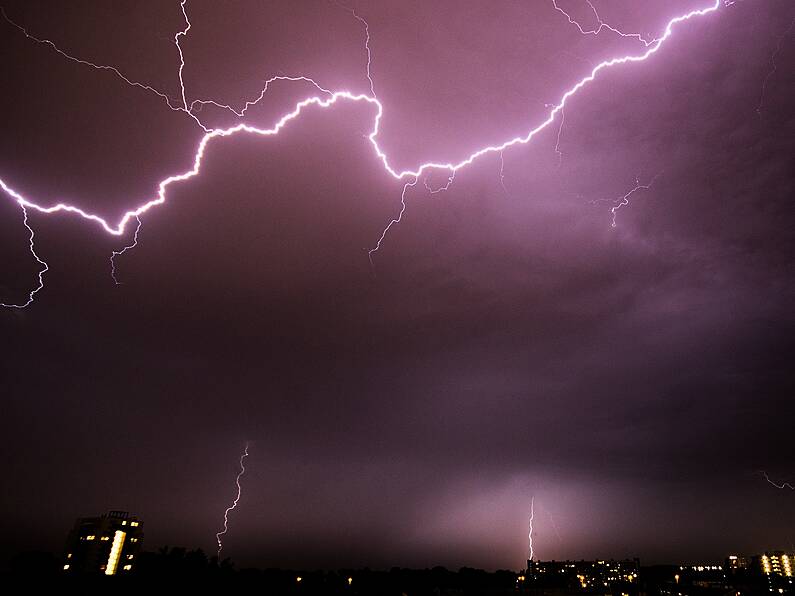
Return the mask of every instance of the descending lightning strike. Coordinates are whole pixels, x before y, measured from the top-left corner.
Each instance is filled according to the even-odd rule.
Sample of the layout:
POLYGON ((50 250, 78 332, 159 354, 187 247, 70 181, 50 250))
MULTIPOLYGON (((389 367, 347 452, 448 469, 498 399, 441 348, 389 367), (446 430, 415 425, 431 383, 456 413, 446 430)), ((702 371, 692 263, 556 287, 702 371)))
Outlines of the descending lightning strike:
POLYGON ((563 154, 560 148, 562 134, 565 121, 565 111, 561 109, 561 119, 560 124, 557 135, 555 148, 553 149, 558 156, 558 169, 562 164, 563 154))
POLYGON ((598 199, 591 201, 593 204, 601 202, 612 202, 614 206, 610 209, 611 213, 611 227, 615 228, 617 225, 616 219, 618 210, 629 204, 631 196, 638 192, 650 190, 655 181, 660 177, 661 173, 657 173, 647 184, 641 184, 639 177, 636 177, 636 185, 621 197, 614 199, 598 199))
POLYGON ((244 451, 239 460, 240 470, 236 478, 237 494, 232 504, 225 510, 223 528, 220 532, 216 533, 217 547, 217 556, 220 562, 220 557, 223 547, 221 537, 227 533, 228 529, 228 516, 231 511, 235 509, 241 497, 241 490, 242 492, 240 481, 246 470, 244 463, 245 458, 249 455, 248 450, 249 445, 246 442, 244 451))
POLYGON ((180 60, 180 64, 178 72, 178 77, 180 86, 183 109, 188 112, 188 107, 184 82, 183 77, 183 73, 185 65, 185 61, 181 45, 180 44, 180 37, 186 37, 191 27, 191 24, 186 11, 185 7, 187 0, 181 0, 180 5, 180 9, 184 18, 186 25, 184 29, 176 33, 174 37, 174 42, 178 52, 180 60))
MULTIPOLYGON (((207 129, 200 123, 205 132, 198 144, 191 169, 167 177, 158 183, 156 194, 127 212, 115 223, 70 203, 60 202, 48 206, 39 204, 24 196, 0 177, 0 188, 23 208, 31 209, 43 214, 68 213, 79 216, 98 225, 108 233, 118 236, 123 234, 128 223, 155 207, 166 203, 166 190, 173 184, 191 179, 199 174, 206 147, 214 139, 244 133, 266 136, 275 136, 288 124, 295 120, 309 107, 329 108, 341 100, 359 103, 364 102, 376 108, 372 130, 367 137, 377 157, 388 174, 397 180, 410 179, 403 187, 400 215, 388 223, 375 245, 368 253, 372 263, 372 256, 380 247, 390 229, 400 221, 405 210, 405 196, 408 188, 415 185, 422 175, 434 169, 448 170, 451 175, 487 154, 501 152, 508 148, 529 143, 534 137, 547 128, 564 109, 568 101, 587 85, 594 81, 601 72, 620 65, 645 61, 655 54, 671 36, 677 24, 718 11, 722 0, 713 0, 708 6, 693 10, 669 20, 661 36, 648 43, 642 53, 620 56, 605 60, 593 67, 590 73, 564 92, 559 101, 549 111, 546 118, 526 133, 507 140, 500 144, 482 147, 458 162, 425 162, 413 169, 397 170, 390 164, 389 159, 377 140, 384 111, 382 102, 374 96, 343 91, 336 91, 323 97, 311 96, 296 103, 293 109, 285 114, 270 128, 260 128, 242 123, 228 128, 207 129)), ((111 70, 131 84, 153 91, 163 98, 173 110, 191 113, 183 106, 174 106, 166 95, 140 83, 134 83, 113 67, 104 67, 74 58, 60 51, 51 41, 36 40, 51 46, 68 58, 101 69, 111 70)), ((198 118, 190 114, 197 122, 198 118)))
POLYGON ((372 268, 374 265, 372 257, 374 253, 378 251, 387 234, 392 227, 401 223, 404 214, 406 210, 406 193, 408 188, 416 185, 419 179, 417 176, 412 181, 405 183, 401 195, 401 208, 398 215, 390 221, 384 229, 375 246, 368 251, 368 256, 372 268))
POLYGON ((505 194, 507 195, 509 194, 504 182, 505 180, 505 176, 504 171, 505 169, 504 152, 500 150, 499 154, 500 158, 500 165, 499 176, 500 184, 505 194))
POLYGON ((553 6, 556 10, 564 15, 567 19, 569 23, 575 25, 581 34, 586 35, 598 35, 604 29, 608 30, 622 37, 636 39, 642 43, 647 47, 658 41, 657 39, 647 40, 641 34, 635 33, 625 33, 618 29, 613 27, 602 20, 593 4, 590 0, 585 0, 585 2, 591 10, 599 26, 595 29, 586 29, 566 11, 557 4, 557 0, 553 0, 553 6))
POLYGON ((534 495, 531 499, 530 515, 529 522, 529 528, 528 537, 529 543, 528 560, 531 561, 534 559, 533 538, 533 532, 534 510, 534 495))
POLYGON ((33 229, 30 225, 28 219, 28 213, 24 204, 19 204, 23 213, 23 224, 29 232, 29 250, 35 259, 42 267, 38 272, 38 286, 29 292, 27 301, 21 304, 0 303, 1 307, 20 309, 25 308, 34 301, 34 297, 44 286, 43 276, 47 272, 49 268, 46 262, 41 259, 35 250, 34 242, 35 234, 33 229))
POLYGON ((784 482, 779 484, 770 479, 769 475, 764 471, 760 471, 760 473, 767 482, 773 486, 778 489, 787 489, 795 491, 795 485, 788 482, 784 482))
POLYGON ((111 270, 111 275, 116 285, 121 285, 116 275, 115 258, 136 247, 138 243, 138 235, 142 224, 140 218, 136 216, 138 224, 135 229, 133 236, 132 243, 124 247, 120 250, 113 250, 110 258, 111 270))
POLYGON ((345 5, 336 0, 332 0, 336 5, 351 13, 353 17, 363 25, 365 33, 365 48, 367 56, 366 74, 369 84, 372 98, 376 98, 377 96, 374 89, 374 83, 371 72, 371 67, 372 59, 370 45, 370 38, 369 23, 362 17, 358 14, 354 8, 345 5))
POLYGON ((768 72, 763 80, 759 101, 756 111, 758 115, 761 115, 763 105, 766 92, 766 88, 769 80, 777 71, 777 66, 776 59, 782 48, 784 40, 791 34, 793 29, 795 26, 795 18, 793 18, 788 27, 779 39, 777 45, 770 58, 770 62, 771 68, 768 72))

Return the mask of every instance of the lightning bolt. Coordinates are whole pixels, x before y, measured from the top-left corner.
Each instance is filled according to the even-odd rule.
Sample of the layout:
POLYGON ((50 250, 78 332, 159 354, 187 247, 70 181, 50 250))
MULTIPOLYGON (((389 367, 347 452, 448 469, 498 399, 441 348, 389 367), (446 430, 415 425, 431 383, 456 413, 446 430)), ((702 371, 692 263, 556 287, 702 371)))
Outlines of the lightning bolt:
POLYGON ((121 285, 116 276, 115 257, 119 256, 130 250, 134 249, 138 243, 138 236, 141 226, 141 222, 140 218, 136 216, 136 219, 138 223, 133 235, 132 243, 124 247, 118 251, 114 250, 110 258, 111 270, 111 275, 116 285, 121 285))
POLYGON ((436 194, 440 192, 448 190, 452 184, 454 180, 455 176, 455 171, 452 171, 450 175, 447 178, 447 182, 444 186, 434 189, 430 186, 428 176, 426 176, 424 180, 424 184, 426 188, 430 194, 436 194))
POLYGON ((23 224, 29 232, 29 250, 35 259, 42 267, 38 272, 38 284, 33 290, 29 292, 28 298, 23 304, 18 304, 0 303, 1 307, 20 309, 24 308, 33 302, 35 294, 39 292, 44 286, 43 276, 47 272, 49 268, 46 262, 42 260, 36 252, 34 244, 35 234, 33 229, 30 225, 28 219, 28 213, 25 205, 20 203, 20 205, 23 215, 23 224))
POLYGON ((761 113, 767 86, 769 80, 775 73, 777 69, 776 59, 781 50, 784 41, 792 31, 795 26, 795 18, 793 18, 784 33, 779 39, 776 47, 770 58, 770 62, 771 68, 763 80, 759 102, 756 110, 757 114, 761 115, 761 113))
POLYGON ((27 29, 10 18, 3 7, 0 7, 0 13, 5 21, 23 33, 30 40, 42 45, 47 46, 65 58, 73 62, 99 70, 110 72, 130 86, 138 88, 154 94, 163 100, 170 109, 174 111, 181 111, 185 112, 184 108, 173 104, 169 96, 148 84, 131 79, 114 66, 100 64, 74 56, 65 51, 59 47, 52 41, 48 39, 38 37, 30 33, 27 29))
POLYGON ((245 458, 249 455, 248 450, 249 445, 246 442, 244 451, 239 460, 240 471, 238 473, 235 481, 237 489, 237 494, 232 504, 225 510, 223 518, 224 518, 223 528, 220 532, 216 533, 217 547, 217 554, 219 561, 223 546, 221 537, 227 533, 228 529, 228 516, 231 511, 235 509, 241 497, 241 487, 240 480, 246 470, 244 463, 245 458))
POLYGON ((565 121, 565 113, 562 109, 560 112, 561 116, 561 119, 557 135, 555 148, 554 150, 558 157, 558 169, 562 164, 563 154, 560 148, 561 138, 565 121))
POLYGON ((608 30, 622 37, 629 38, 633 38, 641 42, 647 47, 658 41, 657 38, 650 40, 645 39, 641 34, 635 33, 625 33, 613 27, 602 20, 599 15, 596 8, 590 0, 585 0, 585 2, 590 9, 598 25, 597 29, 586 29, 567 12, 558 5, 557 0, 553 0, 553 5, 555 9, 566 17, 569 23, 575 25, 581 34, 586 35, 598 35, 604 29, 608 30))
POLYGON ((407 189, 416 185, 419 178, 415 177, 413 181, 407 182, 404 186, 401 195, 401 208, 398 215, 389 222, 382 232, 382 233, 375 246, 368 251, 368 256, 371 266, 374 266, 372 255, 378 250, 392 226, 400 224, 403 216, 406 210, 406 200, 405 200, 407 189))
POLYGON ((758 472, 763 476, 764 480, 773 486, 778 489, 787 489, 795 491, 795 485, 788 482, 784 482, 779 484, 770 479, 769 475, 764 471, 758 472))
POLYGON ((532 561, 534 557, 533 540, 533 531, 534 509, 534 495, 531 499, 529 526, 528 538, 529 542, 529 555, 528 560, 532 561))
POLYGON ((505 194, 507 195, 509 194, 504 182, 505 180, 505 176, 504 171, 505 169, 504 152, 501 150, 499 154, 500 158, 500 165, 499 176, 500 184, 505 194))
POLYGON ((636 185, 621 197, 614 199, 596 199, 590 202, 593 204, 604 202, 609 202, 613 203, 613 207, 611 207, 611 227, 615 228, 617 224, 616 222, 616 218, 618 210, 629 204, 631 196, 640 191, 648 191, 652 186, 656 180, 660 177, 661 173, 657 173, 648 183, 644 184, 640 183, 639 177, 636 177, 636 185))
MULTIPOLYGON (((397 170, 390 163, 388 156, 379 145, 378 138, 384 107, 376 96, 342 90, 331 92, 323 91, 323 97, 310 96, 296 103, 293 109, 282 116, 269 128, 260 128, 242 123, 226 128, 207 129, 199 120, 188 105, 182 82, 184 59, 179 41, 188 34, 190 25, 185 8, 185 0, 179 4, 187 26, 175 35, 174 39, 180 55, 180 81, 183 98, 182 105, 174 105, 167 95, 148 85, 129 79, 113 66, 100 65, 74 57, 61 50, 51 41, 34 37, 3 14, 5 19, 35 41, 49 46, 70 60, 102 70, 108 70, 132 86, 139 87, 160 96, 172 110, 186 113, 198 123, 205 131, 196 148, 192 167, 184 172, 170 175, 159 182, 155 194, 127 212, 115 223, 70 203, 60 202, 53 205, 40 204, 16 191, 5 179, 0 178, 0 189, 23 208, 44 214, 67 213, 78 216, 101 227, 108 234, 121 236, 130 222, 157 206, 165 203, 168 189, 171 185, 189 180, 199 174, 206 147, 216 138, 244 134, 274 136, 309 108, 326 109, 342 101, 367 104, 376 109, 372 128, 367 138, 387 174, 397 180, 406 180, 401 197, 400 213, 387 224, 374 247, 367 252, 372 263, 372 255, 378 251, 391 228, 400 223, 406 207, 406 192, 425 174, 433 170, 448 171, 451 177, 458 171, 486 154, 499 153, 510 147, 528 144, 534 137, 547 128, 564 109, 569 100, 597 78, 601 72, 625 64, 644 62, 658 52, 679 24, 716 11, 721 7, 721 0, 714 0, 708 5, 675 17, 668 21, 662 35, 648 42, 637 34, 616 33, 629 37, 636 37, 645 44, 643 53, 619 56, 600 62, 584 77, 563 93, 559 100, 549 111, 546 118, 528 131, 498 144, 480 148, 458 162, 431 161, 420 164, 413 169, 397 170)), ((369 27, 366 28, 367 44, 369 56, 369 27)), ((319 86, 309 78, 296 77, 301 79, 319 86)), ((42 288, 38 287, 30 295, 29 299, 42 288)), ((44 264, 34 253, 35 260, 44 264)), ((38 277, 42 282, 43 270, 38 277)), ((565 13, 553 2, 556 9, 565 13)), ((27 226, 27 210, 24 220, 27 226)))
POLYGON ((337 0, 333 0, 336 5, 351 13, 354 18, 361 23, 364 28, 365 36, 365 48, 367 56, 366 73, 370 88, 371 96, 376 99, 376 96, 371 70, 372 59, 370 45, 370 40, 369 23, 357 13, 355 9, 341 3, 337 0))

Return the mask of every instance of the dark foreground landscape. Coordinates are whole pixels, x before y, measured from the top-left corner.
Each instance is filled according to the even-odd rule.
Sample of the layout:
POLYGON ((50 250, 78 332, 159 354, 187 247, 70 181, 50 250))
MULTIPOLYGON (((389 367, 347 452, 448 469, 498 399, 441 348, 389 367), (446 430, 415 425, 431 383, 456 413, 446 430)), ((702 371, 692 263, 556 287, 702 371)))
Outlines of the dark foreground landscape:
POLYGON ((622 561, 528 561, 528 568, 522 571, 500 570, 492 572, 465 567, 455 571, 440 567, 425 569, 408 569, 395 567, 389 570, 353 569, 325 570, 237 569, 229 559, 220 562, 202 551, 167 547, 154 552, 141 552, 136 565, 125 575, 107 576, 101 573, 75 573, 65 570, 63 561, 52 553, 34 552, 22 553, 12 559, 5 583, 15 585, 22 580, 32 593, 41 591, 84 594, 114 593, 142 594, 148 591, 198 594, 213 593, 412 596, 533 594, 539 596, 587 595, 648 596, 728 595, 734 596, 794 594, 790 555, 781 553, 746 558, 732 555, 722 564, 641 566, 637 559, 622 561))

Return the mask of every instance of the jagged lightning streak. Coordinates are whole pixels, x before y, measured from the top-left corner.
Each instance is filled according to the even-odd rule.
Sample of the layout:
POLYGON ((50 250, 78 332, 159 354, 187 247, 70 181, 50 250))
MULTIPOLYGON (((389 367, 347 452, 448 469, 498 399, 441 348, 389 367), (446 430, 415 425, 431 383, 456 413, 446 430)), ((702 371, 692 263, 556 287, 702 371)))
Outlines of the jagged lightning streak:
POLYGON ((23 213, 23 224, 29 232, 29 250, 35 259, 42 267, 38 272, 38 286, 29 292, 28 298, 23 304, 3 303, 0 302, 0 306, 8 308, 23 309, 33 302, 35 294, 39 292, 44 286, 43 276, 47 272, 49 268, 46 262, 42 260, 36 252, 34 244, 35 234, 33 229, 30 225, 28 219, 28 213, 24 204, 19 204, 23 213))
POLYGON ((84 66, 88 66, 97 70, 110 72, 130 86, 144 90, 161 98, 172 111, 182 112, 189 116, 205 133, 210 131, 188 107, 185 97, 185 90, 182 75, 184 67, 184 58, 178 37, 186 35, 190 26, 185 7, 186 0, 181 0, 180 8, 186 23, 186 28, 177 33, 174 38, 180 59, 180 66, 178 74, 181 93, 182 105, 175 105, 167 93, 163 92, 148 84, 140 82, 130 78, 114 66, 96 63, 92 61, 77 57, 63 50, 52 41, 48 39, 38 37, 32 34, 24 27, 9 17, 2 6, 0 9, 0 15, 11 25, 23 33, 25 37, 39 44, 49 47, 62 56, 71 61, 84 66))
POLYGON ((531 499, 528 539, 529 543, 528 560, 531 561, 534 559, 533 536, 534 507, 534 495, 531 499))
POLYGON ((223 104, 214 100, 202 99, 193 100, 188 108, 193 113, 200 110, 205 105, 212 105, 216 107, 230 112, 239 118, 245 117, 247 111, 261 101, 273 83, 286 81, 291 82, 305 82, 310 84, 322 93, 328 96, 334 96, 333 92, 323 87, 310 77, 302 76, 296 76, 279 75, 271 77, 264 81, 263 86, 256 98, 252 100, 245 101, 242 108, 235 109, 234 107, 228 104, 223 104))
POLYGON ((440 187, 435 189, 431 187, 427 176, 425 177, 424 182, 424 187, 428 190, 429 194, 436 194, 440 192, 448 190, 454 181, 455 177, 455 171, 452 172, 447 178, 446 184, 440 187))
POLYGON ((141 222, 140 218, 136 216, 136 219, 138 223, 133 235, 132 243, 124 247, 119 251, 113 250, 110 258, 111 270, 111 275, 116 285, 121 285, 116 276, 115 257, 119 256, 130 250, 134 249, 138 243, 138 235, 141 228, 141 222))
POLYGON ((174 37, 174 42, 178 52, 180 60, 180 64, 178 72, 178 76, 180 87, 182 101, 184 110, 187 111, 189 110, 187 102, 184 82, 183 77, 183 73, 185 65, 185 61, 181 45, 180 44, 180 37, 186 37, 191 26, 185 7, 187 0, 181 0, 180 5, 180 9, 184 18, 186 25, 184 29, 176 33, 174 37))
POLYGON ((240 470, 236 478, 237 494, 232 504, 225 510, 223 518, 224 518, 223 528, 220 532, 216 533, 217 547, 217 556, 220 562, 220 557, 223 547, 221 537, 227 533, 228 529, 228 516, 231 511, 235 509, 241 497, 241 490, 242 492, 240 481, 246 470, 244 463, 245 458, 249 455, 248 450, 249 445, 246 442, 244 451, 239 460, 240 470))
POLYGON ((48 39, 38 37, 30 33, 27 29, 10 18, 3 7, 0 7, 0 13, 5 21, 23 33, 25 37, 39 44, 47 46, 65 58, 73 62, 99 70, 111 72, 120 79, 130 86, 136 87, 156 95, 162 99, 171 110, 176 111, 185 111, 182 107, 173 104, 169 96, 148 84, 133 80, 125 75, 117 68, 113 66, 100 64, 71 55, 59 47, 52 41, 48 39))
POLYGON ((769 475, 764 471, 760 471, 760 473, 767 482, 773 486, 778 489, 787 489, 795 491, 795 485, 788 482, 784 482, 779 484, 770 479, 769 475))
POLYGON ((557 4, 557 0, 553 0, 553 5, 555 9, 566 17, 569 23, 575 25, 581 34, 586 35, 598 35, 604 28, 622 37, 636 39, 642 43, 647 47, 656 42, 658 39, 647 40, 641 34, 635 33, 625 33, 618 29, 613 27, 602 20, 593 4, 590 0, 585 0, 585 2, 591 10, 599 26, 595 29, 586 29, 566 11, 557 4))
POLYGON ((556 140, 556 144, 554 150, 558 157, 558 169, 562 164, 563 154, 560 148, 562 134, 565 121, 565 111, 562 109, 560 113, 561 117, 560 125, 559 127, 556 140))
POLYGON ((507 189, 505 185, 505 172, 504 174, 505 169, 504 152, 501 150, 499 154, 500 158, 500 165, 499 176, 500 184, 504 192, 507 196, 509 194, 507 189))
POLYGON ((357 13, 355 9, 343 4, 337 0, 332 0, 336 5, 351 13, 353 17, 363 25, 365 33, 365 48, 367 56, 366 73, 370 88, 371 96, 375 99, 377 96, 374 89, 374 82, 372 76, 371 69, 372 59, 370 45, 370 38, 369 23, 357 13))
POLYGON ((771 68, 763 80, 759 101, 756 111, 758 115, 761 115, 767 85, 770 78, 774 75, 777 70, 777 66, 776 59, 782 48, 783 42, 790 34, 795 26, 795 18, 793 18, 788 27, 779 39, 776 47, 770 58, 770 62, 771 68))
MULTIPOLYGON (((605 60, 599 63, 584 77, 566 91, 548 113, 546 118, 525 134, 509 139, 498 145, 482 147, 458 162, 426 162, 413 169, 397 170, 391 166, 387 155, 380 146, 377 139, 384 110, 379 98, 364 94, 355 94, 348 91, 336 91, 323 98, 315 96, 306 98, 297 103, 292 111, 285 114, 270 128, 265 129, 243 124, 239 124, 229 128, 208 130, 200 123, 205 130, 194 155, 193 166, 185 172, 169 176, 158 183, 156 195, 124 214, 116 224, 110 223, 102 217, 65 202, 47 206, 41 205, 24 196, 9 185, 4 179, 0 178, 0 188, 22 207, 46 214, 64 212, 77 215, 98 225, 110 234, 118 236, 123 234, 128 223, 134 219, 166 201, 166 191, 170 185, 198 176, 206 147, 212 139, 243 133, 270 136, 276 135, 288 124, 299 117, 307 107, 328 108, 341 100, 367 103, 376 108, 372 130, 367 137, 376 155, 389 175, 397 180, 409 179, 409 183, 404 184, 399 215, 388 223, 374 247, 367 253, 372 263, 372 254, 378 251, 391 227, 399 223, 405 211, 406 192, 410 186, 414 186, 422 175, 433 169, 448 170, 452 176, 458 170, 469 165, 481 156, 491 153, 499 153, 510 147, 527 144, 538 134, 547 128, 564 109, 568 100, 597 78, 600 72, 620 65, 645 61, 655 54, 672 35, 675 26, 688 20, 714 12, 720 8, 721 0, 714 0, 711 4, 685 13, 668 21, 662 35, 645 44, 645 51, 639 54, 629 54, 605 60)), ((131 84, 148 89, 163 97, 172 109, 189 113, 198 123, 198 118, 183 106, 174 106, 166 95, 140 83, 133 83, 113 67, 105 67, 75 59, 59 50, 52 42, 37 40, 41 43, 47 43, 69 58, 92 66, 111 70, 131 84)))
POLYGON ((646 184, 641 184, 639 177, 636 176, 636 185, 622 196, 615 199, 597 199, 590 202, 593 204, 603 202, 609 202, 613 203, 613 207, 611 207, 611 227, 615 228, 617 225, 616 219, 618 210, 629 204, 631 196, 638 192, 650 190, 655 181, 659 178, 662 173, 658 173, 646 184))
POLYGON ((390 221, 384 229, 375 246, 368 251, 368 257, 370 261, 371 267, 374 266, 372 255, 378 250, 392 226, 400 224, 403 216, 406 210, 406 193, 408 188, 416 185, 419 179, 418 177, 415 177, 413 181, 407 182, 404 186, 401 195, 401 208, 398 215, 390 221))

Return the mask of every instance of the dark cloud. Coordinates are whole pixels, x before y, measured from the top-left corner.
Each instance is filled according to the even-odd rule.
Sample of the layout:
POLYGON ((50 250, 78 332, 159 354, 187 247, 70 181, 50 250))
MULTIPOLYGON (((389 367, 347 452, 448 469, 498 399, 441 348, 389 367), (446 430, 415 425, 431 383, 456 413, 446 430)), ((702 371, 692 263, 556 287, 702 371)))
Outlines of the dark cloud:
MULTIPOLYGON (((117 259, 121 287, 110 279, 108 256, 123 243, 68 217, 32 215, 38 250, 50 265, 46 287, 28 310, 0 312, 4 337, 2 437, 5 487, 0 504, 9 552, 32 547, 58 548, 74 516, 127 507, 146 519, 148 546, 176 543, 210 548, 232 491, 238 452, 251 441, 242 499, 227 536, 227 552, 242 564, 521 566, 530 498, 536 496, 536 550, 542 558, 637 556, 649 561, 671 561, 787 546, 793 525, 791 499, 755 474, 762 467, 782 477, 795 473, 791 455, 793 319, 792 131, 791 38, 785 40, 757 111, 772 52, 794 15, 784 1, 739 3, 682 27, 652 61, 608 72, 569 103, 557 155, 557 125, 502 156, 487 156, 460 172, 448 191, 430 195, 421 184, 407 191, 408 210, 369 265, 367 253, 398 209, 402 187, 381 170, 366 139, 374 110, 363 104, 310 111, 276 138, 235 137, 211 143, 201 177, 170 188, 168 205, 145 216, 138 248, 117 259), (637 183, 655 181, 618 210, 614 229, 609 206, 637 183)), ((384 104, 383 143, 401 168, 431 157, 453 159, 527 129, 595 60, 637 47, 627 40, 582 37, 547 3, 504 2, 499 7, 356 4, 370 24, 376 90, 384 104)), ((64 196, 113 217, 152 192, 155 180, 186 167, 201 132, 158 100, 105 75, 64 61, 3 23, 2 177, 45 201, 64 196)), ((185 43, 188 95, 232 100, 253 95, 267 75, 308 73, 329 87, 366 91, 362 26, 332 3, 270 9, 243 3, 219 7, 190 1, 193 28, 185 43)), ((87 2, 63 14, 28 2, 6 6, 9 16, 82 56, 112 63, 176 96, 174 33, 180 26, 179 12, 156 4, 106 11, 87 2)), ((0 203, 1 301, 17 300, 36 276, 19 212, 7 201, 0 203)), ((604 2, 602 17, 628 29, 656 32, 667 17, 699 2, 661 2, 646 14, 632 2, 604 2)), ((308 90, 299 85, 281 88, 250 119, 265 124, 308 90)))

